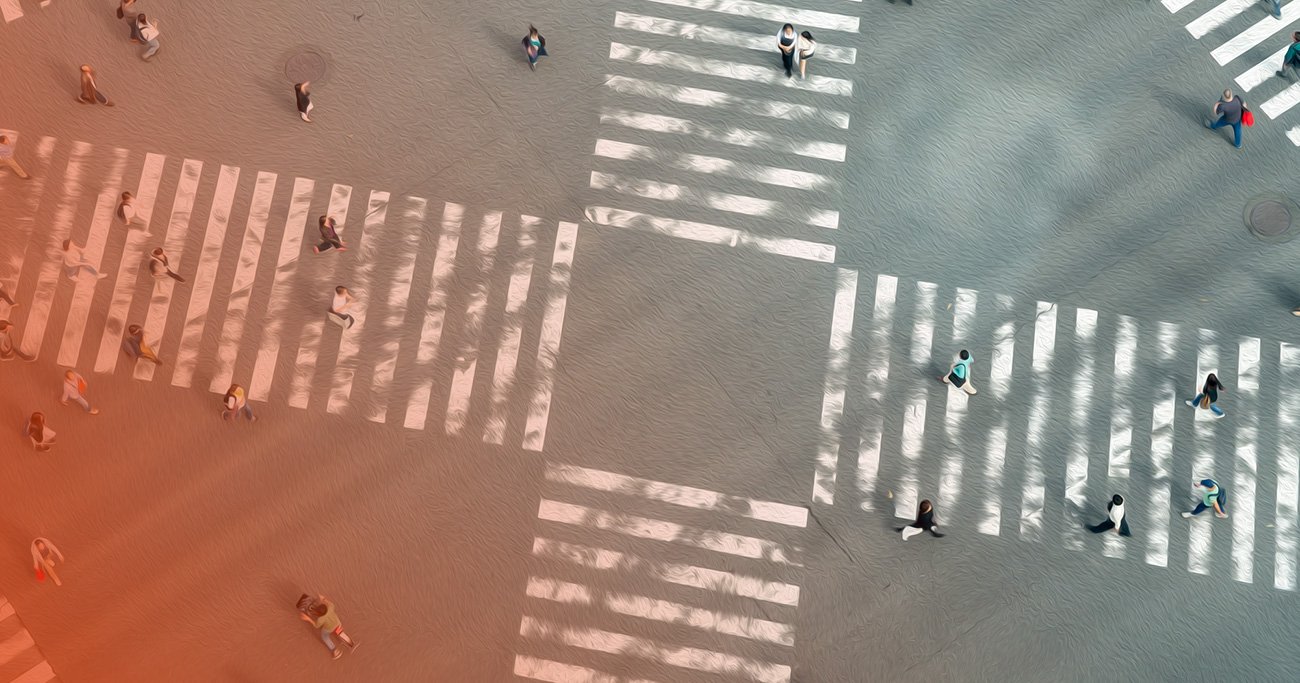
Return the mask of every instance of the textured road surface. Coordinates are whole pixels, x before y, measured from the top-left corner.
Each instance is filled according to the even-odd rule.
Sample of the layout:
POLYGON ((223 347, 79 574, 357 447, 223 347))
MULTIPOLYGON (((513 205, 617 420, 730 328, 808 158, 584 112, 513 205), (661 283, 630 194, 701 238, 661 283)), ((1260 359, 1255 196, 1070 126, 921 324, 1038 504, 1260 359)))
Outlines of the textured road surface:
MULTIPOLYGON (((1293 243, 1257 241, 1241 223, 1251 197, 1293 195, 1289 114, 1247 130, 1243 151, 1200 123, 1235 73, 1207 57, 1209 49, 1266 17, 1252 6, 1197 41, 1183 26, 1217 4, 1201 0, 1175 14, 1159 3, 730 2, 388 3, 224 3, 220 13, 194 3, 157 6, 163 50, 143 64, 110 3, 22 2, 23 16, 0 26, 0 127, 20 132, 18 157, 45 185, 0 176, 1 279, 24 305, 6 314, 25 329, 56 234, 96 235, 96 196, 135 187, 150 154, 166 156, 152 225, 168 225, 184 159, 204 162, 181 272, 194 274, 220 165, 241 168, 193 388, 173 386, 170 366, 144 382, 125 367, 91 372, 133 238, 111 229, 78 360, 101 415, 58 406, 60 333, 76 297, 60 277, 36 363, 4 363, 0 419, 17 427, 31 410, 46 410, 61 443, 38 457, 18 438, 2 442, 0 588, 56 674, 68 681, 1021 681, 1297 680, 1295 633, 1299 406, 1287 394, 1300 379, 1292 306, 1300 300, 1293 243), (446 306, 448 335, 434 363, 412 365, 420 318, 405 314, 394 388, 434 379, 433 404, 425 429, 367 419, 388 354, 381 326, 366 325, 352 404, 327 411, 333 352, 322 354, 306 410, 288 406, 297 335, 320 316, 311 289, 348 275, 388 295, 411 263, 411 302, 429 301, 444 201, 469 207, 446 306), (370 191, 429 200, 427 226, 327 267, 304 247, 276 380, 255 424, 223 425, 211 392, 228 295, 244 270, 255 275, 235 374, 252 372, 296 178, 315 179, 309 217, 323 212, 334 185, 351 187, 352 225, 361 227, 370 191), (520 448, 526 405, 513 400, 504 446, 484 444, 482 409, 497 351, 485 345, 467 429, 448 437, 440 420, 464 338, 497 339, 513 318, 503 313, 522 216, 540 217, 534 288, 522 312, 520 383, 532 385, 557 224, 579 223, 547 440, 541 454, 520 448), (589 223, 594 205, 835 246, 834 263, 818 263, 589 223), (843 95, 785 86, 775 54, 736 44, 773 35, 787 7, 861 20, 856 31, 813 28, 823 49, 808 71, 852 86, 843 95), (360 649, 333 663, 291 605, 304 590, 332 596, 360 649), (311 125, 297 120, 285 61, 307 50, 326 58, 311 125), (1194 480, 1215 475, 1232 495, 1231 519, 1182 521, 1194 480), (1120 542, 1080 532, 1114 491, 1129 495, 1135 536, 1120 542), (260 261, 241 259, 258 173, 277 174, 260 261), (32 581, 26 544, 47 535, 68 554, 62 589, 32 581), (893 530, 918 496, 935 499, 946 538, 900 541, 893 530), (957 346, 972 348, 980 394, 967 401, 936 382, 957 346), (1222 422, 1181 407, 1210 368, 1227 383, 1222 422), (93 62, 114 109, 76 105, 78 64, 93 62), (475 253, 481 214, 502 211, 501 253, 489 269, 475 253), (690 136, 608 123, 627 111, 692 122, 690 136), (543 29, 551 55, 530 73, 518 45, 529 21, 543 29), (843 161, 791 153, 801 140, 844 147, 843 161), (834 231, 779 217, 815 210, 839 212, 834 231), (770 101, 814 108, 809 116, 755 116, 770 101), (813 500, 813 482, 835 472, 834 501, 813 500), (482 324, 467 323, 482 283, 491 283, 482 324), (667 97, 630 95, 618 78, 648 82, 667 97), (597 141, 650 149, 619 160, 597 141), (823 412, 832 386, 843 388, 843 414, 823 412), (611 191, 592 172, 637 179, 611 191), (43 136, 53 144, 48 164, 34 161, 43 136), (700 131, 749 130, 725 143, 700 131), (826 111, 847 114, 845 126, 826 125, 826 111), (683 87, 713 92, 688 105, 683 87)), ((172 296, 162 353, 174 347, 189 288, 172 296)), ((126 287, 132 319, 145 314, 153 284, 126 287)), ((14 680, 40 658, 16 652, 0 680, 14 680)), ((370 314, 413 311, 396 295, 370 314)), ((1252 56, 1285 46, 1284 30, 1252 56)))

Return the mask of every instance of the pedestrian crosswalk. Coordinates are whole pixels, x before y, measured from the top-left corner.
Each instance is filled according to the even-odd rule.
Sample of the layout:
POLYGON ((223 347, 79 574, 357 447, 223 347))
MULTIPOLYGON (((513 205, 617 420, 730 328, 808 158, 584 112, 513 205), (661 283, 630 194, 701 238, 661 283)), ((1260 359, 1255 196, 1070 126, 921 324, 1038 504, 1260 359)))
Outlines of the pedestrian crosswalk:
MULTIPOLYGON (((1292 41, 1291 33, 1300 29, 1300 2, 1293 1, 1281 6, 1280 18, 1273 16, 1271 2, 1255 0, 1162 0, 1163 5, 1178 17, 1189 19, 1186 29, 1196 40, 1211 46, 1210 54, 1217 64, 1228 67, 1237 74, 1234 79, 1237 91, 1252 109, 1262 112, 1271 120, 1276 120, 1300 103, 1300 82, 1276 75, 1283 67, 1283 59, 1292 41)), ((1300 123, 1287 129, 1286 135, 1295 145, 1300 146, 1300 123)))
MULTIPOLYGON (((6 23, 11 22, 24 16, 24 14, 21 0, 0 0, 0 14, 6 23)), ((51 4, 52 0, 39 0, 38 5, 40 8, 44 8, 51 4)))
POLYGON ((807 509, 562 463, 547 462, 514 671, 522 679, 562 683, 741 680, 775 683, 790 682, 795 643, 794 618, 799 604, 803 554, 795 539, 807 524, 807 509))
POLYGON ((26 352, 55 358, 60 365, 114 374, 125 364, 135 379, 223 393, 233 382, 246 385, 250 399, 404 425, 541 450, 544 443, 578 224, 354 188, 349 185, 182 159, 41 137, 18 151, 34 179, 0 175, 0 216, 8 227, 0 252, 0 282, 25 305, 6 311, 26 352), (345 331, 324 323, 336 284, 355 292, 354 325, 345 331), (61 242, 66 238, 83 247, 83 258, 107 277, 70 279, 61 263, 61 242), (333 215, 350 250, 313 253, 318 215, 333 215), (129 359, 121 346, 130 324, 139 324, 164 365, 129 359), (151 275, 146 261, 157 246, 186 282, 151 275), (126 226, 115 210, 122 191, 134 193, 135 223, 126 226))
POLYGON ((838 229, 841 215, 833 207, 839 196, 850 118, 846 110, 854 89, 850 70, 857 60, 857 49, 840 44, 858 32, 857 8, 844 0, 820 0, 832 12, 743 0, 645 0, 615 12, 600 124, 589 183, 594 196, 584 215, 597 225, 646 231, 822 262, 832 262, 836 254, 824 231, 838 229), (786 21, 812 33, 818 44, 803 79, 797 70, 790 79, 783 73, 775 34, 786 21))
POLYGON ((16 614, 12 604, 4 597, 0 595, 0 680, 4 683, 46 683, 57 680, 56 676, 29 633, 16 614))
POLYGON ((1300 449, 1292 438, 1300 418, 1300 402, 1292 388, 1300 383, 1300 346, 1247 336, 1062 306, 881 275, 872 280, 839 267, 829 339, 820 442, 812 489, 812 501, 912 519, 921 498, 931 499, 949 528, 969 528, 990 536, 1010 535, 1075 550, 1094 548, 1110 558, 1140 558, 1146 564, 1295 590, 1300 530, 1300 449), (1187 521, 1179 513, 1196 505, 1195 482, 1215 478, 1227 490, 1229 518, 1221 521, 1208 513, 1187 521), (1103 520, 1106 502, 1114 492, 1125 495, 1133 538, 1094 538, 1084 527, 1103 520), (961 348, 974 354, 973 397, 937 381, 961 348), (1220 399, 1226 418, 1185 405, 1212 372, 1228 386, 1220 399))

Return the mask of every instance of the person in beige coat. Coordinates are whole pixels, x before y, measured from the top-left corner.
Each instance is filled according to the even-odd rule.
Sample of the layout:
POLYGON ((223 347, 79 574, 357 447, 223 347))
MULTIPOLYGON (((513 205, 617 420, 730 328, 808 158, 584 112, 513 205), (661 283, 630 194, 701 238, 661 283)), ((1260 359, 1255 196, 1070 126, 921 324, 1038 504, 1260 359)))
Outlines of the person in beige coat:
POLYGON ((98 90, 94 77, 94 71, 92 67, 88 65, 82 65, 80 68, 81 74, 80 78, 81 92, 78 98, 79 102, 87 104, 101 103, 107 106, 114 106, 114 103, 98 90))
POLYGON ((42 572, 54 581, 56 586, 62 586, 61 581, 54 569, 56 564, 64 561, 64 556, 55 545, 46 538, 38 537, 31 543, 31 551, 35 570, 39 576, 42 572))

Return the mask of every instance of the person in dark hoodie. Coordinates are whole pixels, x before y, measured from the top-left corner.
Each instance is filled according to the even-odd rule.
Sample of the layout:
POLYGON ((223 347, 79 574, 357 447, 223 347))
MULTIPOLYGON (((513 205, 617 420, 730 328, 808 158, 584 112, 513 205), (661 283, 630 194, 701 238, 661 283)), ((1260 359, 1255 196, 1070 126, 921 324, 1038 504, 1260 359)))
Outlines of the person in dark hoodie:
POLYGON ((905 541, 912 536, 919 534, 923 531, 928 531, 935 537, 943 537, 943 535, 934 530, 939 526, 934 521, 934 511, 932 503, 928 500, 922 500, 919 505, 916 520, 909 525, 899 529, 903 540, 905 541))
POLYGON ((1124 499, 1120 494, 1115 494, 1107 505, 1107 519, 1098 525, 1089 527, 1093 533, 1099 533, 1113 529, 1122 536, 1131 536, 1125 513, 1124 499))

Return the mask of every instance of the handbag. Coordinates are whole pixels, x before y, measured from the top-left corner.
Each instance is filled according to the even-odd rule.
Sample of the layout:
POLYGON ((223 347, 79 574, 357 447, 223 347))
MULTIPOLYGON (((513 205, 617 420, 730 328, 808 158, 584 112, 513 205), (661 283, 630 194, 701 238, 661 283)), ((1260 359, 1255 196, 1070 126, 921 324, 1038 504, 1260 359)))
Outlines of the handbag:
POLYGON ((1203 397, 1200 403, 1200 409, 1208 409, 1211 403, 1210 395, 1207 392, 1203 397))
POLYGON ((45 573, 43 567, 37 567, 35 570, 35 576, 37 581, 42 582, 45 580, 45 573))
POLYGON ((949 373, 948 379, 951 383, 959 388, 963 387, 966 382, 966 378, 958 375, 955 370, 949 373))
POLYGON ((1242 121, 1247 127, 1253 127, 1255 120, 1252 111, 1246 108, 1243 108, 1242 121))

